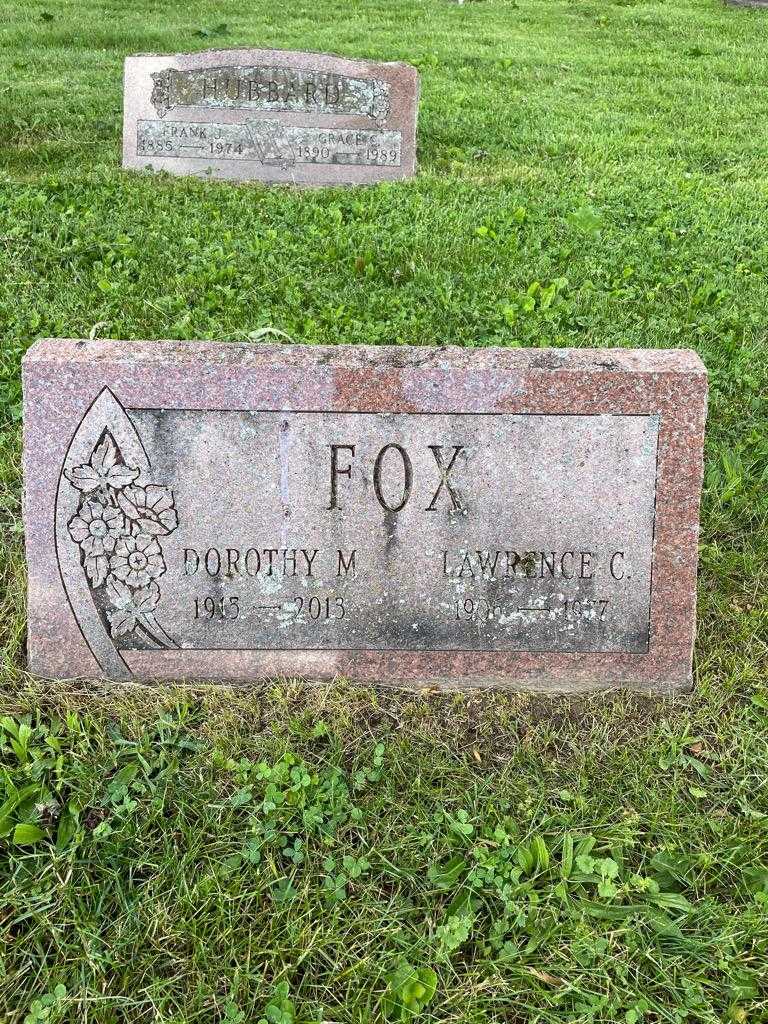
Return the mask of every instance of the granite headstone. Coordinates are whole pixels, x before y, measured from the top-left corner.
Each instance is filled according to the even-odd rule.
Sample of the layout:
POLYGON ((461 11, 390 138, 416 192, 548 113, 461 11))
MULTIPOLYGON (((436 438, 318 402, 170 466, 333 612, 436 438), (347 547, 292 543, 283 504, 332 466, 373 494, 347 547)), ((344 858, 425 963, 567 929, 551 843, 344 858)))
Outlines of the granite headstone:
POLYGON ((689 687, 695 618, 697 545, 707 382, 702 361, 691 351, 313 347, 174 342, 46 340, 35 343, 24 360, 25 516, 29 585, 29 655, 31 672, 48 677, 253 680, 281 674, 414 685, 481 686, 570 691, 618 686, 667 691, 689 687))
POLYGON ((124 79, 123 167, 150 168, 175 174, 305 185, 359 184, 406 178, 415 174, 419 79, 415 67, 402 63, 379 63, 324 54, 274 50, 235 49, 171 55, 145 54, 126 57, 124 79))

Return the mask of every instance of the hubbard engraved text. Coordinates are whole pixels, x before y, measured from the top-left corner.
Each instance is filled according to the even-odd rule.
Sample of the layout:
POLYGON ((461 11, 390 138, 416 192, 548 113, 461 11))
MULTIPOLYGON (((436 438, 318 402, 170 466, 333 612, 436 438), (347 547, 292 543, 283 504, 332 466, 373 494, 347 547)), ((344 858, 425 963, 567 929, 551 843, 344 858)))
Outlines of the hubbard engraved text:
POLYGON ((345 115, 356 114, 378 120, 387 118, 390 109, 389 84, 376 79, 352 77, 335 73, 276 66, 226 66, 186 70, 168 69, 152 74, 153 85, 151 101, 161 119, 173 108, 194 107, 345 115))

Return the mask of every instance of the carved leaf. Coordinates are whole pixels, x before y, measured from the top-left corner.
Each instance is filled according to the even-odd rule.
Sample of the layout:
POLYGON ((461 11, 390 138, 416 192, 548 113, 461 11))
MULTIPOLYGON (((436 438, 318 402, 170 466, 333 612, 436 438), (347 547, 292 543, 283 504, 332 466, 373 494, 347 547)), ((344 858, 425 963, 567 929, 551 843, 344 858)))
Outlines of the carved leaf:
POLYGON ((64 476, 76 488, 87 493, 95 490, 101 486, 102 480, 93 468, 89 465, 82 465, 69 470, 64 470, 64 476))
POLYGON ((109 613, 110 629, 112 637, 118 638, 131 632, 136 628, 136 615, 134 609, 119 609, 109 613))
POLYGON ((88 464, 79 465, 70 470, 65 470, 64 475, 77 489, 89 493, 101 487, 111 487, 116 490, 124 488, 139 477, 140 469, 116 463, 120 452, 111 436, 108 432, 103 440, 97 445, 91 454, 88 464))
POLYGON ((146 503, 148 507, 152 509, 155 514, 159 515, 163 512, 172 509, 174 504, 172 490, 167 487, 155 484, 148 484, 145 489, 146 493, 146 503))
POLYGON ((94 588, 100 587, 106 579, 109 568, 109 560, 107 556, 103 554, 93 556, 86 556, 84 561, 86 572, 91 583, 94 588))
POLYGON ((126 516, 133 520, 138 520, 140 515, 139 509, 134 501, 131 499, 132 493, 140 489, 132 487, 128 487, 117 495, 117 501, 120 507, 126 516))
POLYGON ((130 590, 125 583, 110 574, 107 580, 105 589, 111 603, 118 609, 125 609, 131 607, 133 603, 133 598, 130 590))
POLYGON ((134 631, 140 623, 151 629, 155 624, 151 614, 159 602, 160 592, 158 585, 154 581, 132 593, 127 585, 110 575, 107 588, 110 598, 116 610, 108 612, 111 636, 117 638, 134 631))
POLYGON ((159 521, 150 519, 143 518, 138 520, 139 526, 142 532, 153 536, 164 535, 169 532, 159 521))
POLYGON ((139 477, 139 469, 128 466, 122 466, 120 467, 115 467, 109 471, 108 478, 109 485, 115 489, 119 489, 129 485, 139 477))
POLYGON ((142 613, 147 613, 153 610, 158 604, 160 597, 159 586, 153 581, 149 585, 136 591, 133 597, 133 602, 137 610, 142 613))
POLYGON ((117 460, 117 448, 111 436, 107 434, 104 439, 95 449, 90 459, 90 463, 94 470, 101 476, 106 476, 109 471, 115 464, 117 460))

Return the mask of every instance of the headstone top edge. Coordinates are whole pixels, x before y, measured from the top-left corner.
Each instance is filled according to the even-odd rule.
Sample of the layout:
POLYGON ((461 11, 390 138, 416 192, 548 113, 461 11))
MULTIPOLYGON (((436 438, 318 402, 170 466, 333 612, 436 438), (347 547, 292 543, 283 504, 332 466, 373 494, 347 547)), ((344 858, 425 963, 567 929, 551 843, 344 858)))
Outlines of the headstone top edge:
POLYGON ((45 338, 34 341, 23 357, 24 365, 39 363, 126 361, 138 359, 144 363, 167 364, 203 358, 207 364, 230 365, 274 364, 299 366, 321 363, 332 369, 394 369, 443 367, 455 370, 494 370, 594 373, 609 376, 613 372, 647 374, 689 374, 707 378, 708 372, 698 353, 691 349, 594 349, 541 347, 528 349, 499 347, 465 348, 456 346, 366 345, 324 345, 237 343, 165 339, 153 340, 80 339, 45 338))
POLYGON ((126 55, 124 59, 125 63, 137 59, 192 60, 196 58, 205 58, 206 63, 212 58, 220 57, 231 61, 239 55, 248 55, 252 59, 255 54, 266 59, 278 59, 282 57, 305 58, 321 57, 341 61, 364 68, 369 65, 379 68, 406 69, 418 73, 416 66, 406 61, 379 60, 371 57, 354 57, 330 51, 296 50, 280 48, 268 48, 240 46, 238 47, 212 48, 189 51, 163 52, 140 52, 126 55))

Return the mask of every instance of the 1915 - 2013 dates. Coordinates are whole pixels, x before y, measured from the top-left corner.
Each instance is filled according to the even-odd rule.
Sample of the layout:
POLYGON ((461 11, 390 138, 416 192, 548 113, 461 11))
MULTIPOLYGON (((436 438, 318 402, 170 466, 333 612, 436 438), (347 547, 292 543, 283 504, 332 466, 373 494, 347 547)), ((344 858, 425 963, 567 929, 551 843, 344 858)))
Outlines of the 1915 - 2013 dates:
POLYGON ((213 621, 231 621, 252 616, 260 617, 273 612, 286 617, 287 621, 314 622, 324 622, 342 619, 347 615, 347 608, 344 597, 335 595, 313 596, 308 597, 300 596, 286 600, 269 603, 254 603, 242 601, 239 594, 221 597, 198 597, 193 599, 193 616, 194 620, 213 621))

